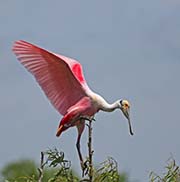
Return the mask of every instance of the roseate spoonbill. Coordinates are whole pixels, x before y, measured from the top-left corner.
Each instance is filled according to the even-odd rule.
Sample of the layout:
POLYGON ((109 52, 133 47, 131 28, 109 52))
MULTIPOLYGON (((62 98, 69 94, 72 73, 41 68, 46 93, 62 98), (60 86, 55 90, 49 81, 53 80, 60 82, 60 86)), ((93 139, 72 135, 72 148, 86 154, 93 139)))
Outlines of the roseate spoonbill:
POLYGON ((13 51, 16 55, 18 59, 24 66, 28 71, 32 73, 43 90, 53 105, 59 112, 63 117, 60 122, 57 132, 56 137, 60 136, 62 132, 66 130, 70 127, 76 126, 78 131, 77 141, 76 145, 80 161, 81 161, 81 168, 83 165, 83 160, 80 149, 80 138, 85 126, 85 120, 92 119, 95 114, 100 110, 108 112, 112 112, 116 109, 120 109, 128 120, 130 134, 133 135, 131 127, 129 112, 130 106, 129 102, 126 100, 118 100, 112 104, 107 103, 103 97, 93 92, 88 86, 84 77, 81 65, 78 61, 46 50, 24 41, 20 40, 15 42, 13 47, 13 51))

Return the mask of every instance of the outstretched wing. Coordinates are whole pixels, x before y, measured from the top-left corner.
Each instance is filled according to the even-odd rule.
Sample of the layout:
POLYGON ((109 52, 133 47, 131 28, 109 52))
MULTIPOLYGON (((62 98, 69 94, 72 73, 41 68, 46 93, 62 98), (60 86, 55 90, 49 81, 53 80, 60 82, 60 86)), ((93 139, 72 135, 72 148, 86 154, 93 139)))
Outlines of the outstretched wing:
POLYGON ((20 40, 20 41, 15 42, 13 47, 13 51, 16 55, 18 59, 24 66, 28 71, 32 73, 43 90, 51 102, 58 111, 63 115, 65 114, 69 107, 70 107, 79 101, 82 97, 86 96, 86 90, 89 89, 84 78, 82 70, 80 63, 70 58, 47 51, 34 45, 24 41, 20 40))

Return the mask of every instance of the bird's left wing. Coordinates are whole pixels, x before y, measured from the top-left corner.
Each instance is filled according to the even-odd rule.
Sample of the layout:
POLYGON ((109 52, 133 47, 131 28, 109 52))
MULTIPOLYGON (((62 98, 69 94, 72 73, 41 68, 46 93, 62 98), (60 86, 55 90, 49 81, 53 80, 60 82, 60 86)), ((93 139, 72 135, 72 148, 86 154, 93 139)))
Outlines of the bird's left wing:
POLYGON ((43 90, 51 102, 58 111, 63 115, 64 115, 69 108, 76 103, 83 97, 86 96, 86 89, 88 89, 86 82, 83 75, 81 65, 76 61, 67 57, 55 54, 51 52, 45 50, 27 42, 21 40, 16 42, 15 42, 13 47, 13 51, 16 55, 18 59, 24 66, 28 71, 32 73, 43 90))

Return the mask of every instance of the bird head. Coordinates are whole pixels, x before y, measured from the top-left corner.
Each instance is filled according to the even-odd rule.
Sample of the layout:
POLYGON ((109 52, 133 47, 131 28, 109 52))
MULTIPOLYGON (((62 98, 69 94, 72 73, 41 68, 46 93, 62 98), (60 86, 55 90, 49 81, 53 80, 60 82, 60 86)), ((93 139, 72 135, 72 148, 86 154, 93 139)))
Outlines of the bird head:
POLYGON ((130 134, 133 135, 131 124, 130 119, 130 113, 129 115, 130 109, 130 103, 126 100, 120 100, 119 103, 119 107, 123 113, 125 117, 126 117, 128 121, 130 134))

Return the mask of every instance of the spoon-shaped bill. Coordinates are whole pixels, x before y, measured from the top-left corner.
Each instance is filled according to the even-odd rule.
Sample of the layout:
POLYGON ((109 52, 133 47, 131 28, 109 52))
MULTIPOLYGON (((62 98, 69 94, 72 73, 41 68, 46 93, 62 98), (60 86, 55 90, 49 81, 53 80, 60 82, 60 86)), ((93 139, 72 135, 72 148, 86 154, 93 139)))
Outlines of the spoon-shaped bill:
POLYGON ((131 135, 133 135, 134 134, 132 130, 130 119, 131 118, 128 118, 129 130, 131 135))
POLYGON ((123 114, 124 114, 128 121, 129 129, 130 134, 133 135, 133 133, 130 119, 129 113, 129 109, 122 109, 123 114))

